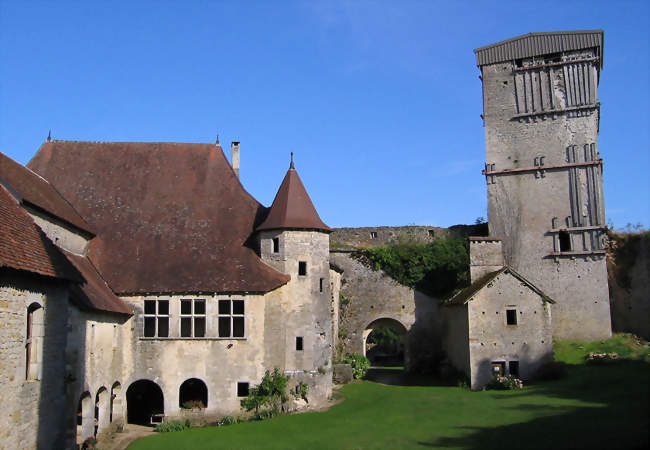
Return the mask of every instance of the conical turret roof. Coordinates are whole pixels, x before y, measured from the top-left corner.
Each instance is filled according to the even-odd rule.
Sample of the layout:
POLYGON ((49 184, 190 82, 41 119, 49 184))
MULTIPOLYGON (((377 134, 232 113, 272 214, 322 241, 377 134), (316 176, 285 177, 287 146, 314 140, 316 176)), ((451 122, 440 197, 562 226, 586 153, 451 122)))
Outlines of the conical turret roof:
POLYGON ((320 218, 298 174, 293 165, 293 160, 290 167, 287 172, 274 200, 269 212, 265 220, 257 229, 257 231, 279 229, 313 229, 328 232, 332 231, 320 218))

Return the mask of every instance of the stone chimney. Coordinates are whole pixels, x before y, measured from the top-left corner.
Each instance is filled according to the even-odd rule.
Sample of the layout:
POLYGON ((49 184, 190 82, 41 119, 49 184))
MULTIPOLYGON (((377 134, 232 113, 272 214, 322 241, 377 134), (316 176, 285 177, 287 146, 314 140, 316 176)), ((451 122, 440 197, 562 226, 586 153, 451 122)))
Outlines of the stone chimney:
POLYGON ((231 148, 232 154, 231 158, 232 162, 232 167, 238 179, 240 176, 240 142, 234 140, 231 144, 231 148))
POLYGON ((469 237, 470 249, 470 275, 472 284, 486 274, 500 270, 504 265, 504 260, 502 246, 502 242, 500 238, 490 237, 469 237))

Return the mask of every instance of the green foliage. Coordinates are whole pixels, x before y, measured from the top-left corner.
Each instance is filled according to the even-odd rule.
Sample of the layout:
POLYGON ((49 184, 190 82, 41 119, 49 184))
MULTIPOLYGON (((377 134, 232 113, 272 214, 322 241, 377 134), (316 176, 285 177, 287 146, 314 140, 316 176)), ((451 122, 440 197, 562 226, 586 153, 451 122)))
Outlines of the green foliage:
POLYGON ((368 343, 373 343, 379 345, 383 347, 389 347, 397 345, 401 342, 402 338, 400 334, 395 331, 392 327, 384 326, 379 326, 374 328, 368 337, 367 340, 368 343))
POLYGON ((383 247, 361 250, 355 254, 357 258, 376 270, 382 270, 403 285, 413 288, 438 296, 448 294, 469 283, 469 258, 466 240, 454 236, 435 240, 426 244, 420 244, 412 242, 401 243, 388 247, 383 247))
POLYGON ((367 371, 370 367, 370 362, 367 357, 360 354, 348 354, 343 362, 346 364, 350 364, 353 372, 353 376, 356 380, 362 378, 366 375, 367 371))
POLYGON ((264 410, 257 412, 251 418, 251 420, 256 421, 260 421, 268 419, 270 419, 279 415, 281 411, 277 408, 271 408, 269 409, 264 410))
POLYGON ((242 407, 247 411, 253 410, 257 413, 261 407, 268 406, 274 410, 280 410, 281 405, 288 400, 287 387, 288 377, 284 375, 278 368, 275 368, 272 374, 267 370, 260 384, 250 390, 249 395, 240 402, 242 407))
POLYGON ((301 398, 306 402, 308 402, 307 395, 308 395, 309 387, 307 384, 301 381, 296 385, 294 395, 295 398, 301 398))
POLYGON ((340 306, 347 306, 350 302, 350 300, 341 293, 339 295, 339 302, 340 306))
POLYGON ((584 364, 589 353, 617 353, 622 360, 643 361, 650 362, 650 347, 648 347, 648 343, 631 334, 620 334, 616 333, 612 338, 602 341, 586 342, 564 341, 558 341, 554 342, 554 356, 555 360, 574 365, 584 364))
POLYGON ((520 379, 510 376, 503 376, 495 375, 487 386, 487 389, 498 390, 518 390, 523 389, 523 383, 520 379))
POLYGON ((185 423, 178 421, 173 421, 163 422, 156 425, 155 430, 156 432, 163 433, 181 431, 190 428, 189 419, 185 423))
POLYGON ((191 400, 189 401, 183 402, 182 407, 182 408, 187 409, 201 409, 206 408, 201 400, 191 400))
POLYGON ((236 419, 232 416, 225 416, 219 420, 218 425, 219 426, 225 426, 232 425, 237 423, 237 419, 236 419))

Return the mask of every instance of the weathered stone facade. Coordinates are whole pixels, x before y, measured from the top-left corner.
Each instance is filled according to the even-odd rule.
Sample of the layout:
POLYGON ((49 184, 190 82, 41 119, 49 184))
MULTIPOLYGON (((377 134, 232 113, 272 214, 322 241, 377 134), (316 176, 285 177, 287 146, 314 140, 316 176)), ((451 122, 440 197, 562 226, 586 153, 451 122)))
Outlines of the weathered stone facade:
POLYGON ((68 292, 65 283, 43 277, 10 271, 0 271, 0 322, 2 326, 0 345, 0 377, 2 381, 0 396, 0 449, 64 448, 65 417, 60 413, 65 409, 66 397, 65 355, 68 306, 68 292), (31 337, 27 336, 28 316, 31 311, 31 337), (27 351, 28 342, 31 348, 27 351))
MULTIPOLYGON (((501 237, 504 244, 505 262, 527 277, 558 302, 554 307, 553 323, 554 335, 560 338, 591 340, 609 337, 611 333, 605 252, 604 197, 602 187, 602 166, 597 143, 600 114, 597 91, 602 61, 600 47, 570 49, 573 44, 570 33, 558 33, 557 40, 567 40, 566 50, 559 53, 547 54, 531 51, 516 59, 493 58, 480 64, 483 89, 486 150, 486 175, 490 235, 501 237)), ((516 45, 505 42, 493 45, 508 50, 516 45)), ((490 52, 488 47, 476 51, 480 59, 490 52)), ((538 37, 527 35, 517 39, 532 40, 538 37)))
POLYGON ((340 305, 339 329, 339 342, 342 346, 340 354, 353 353, 366 354, 366 339, 374 327, 378 325, 390 326, 406 333, 405 343, 405 364, 407 368, 419 365, 422 361, 430 360, 441 351, 441 320, 439 312, 439 300, 400 284, 382 271, 374 270, 366 266, 353 257, 350 252, 333 250, 330 257, 332 262, 343 270, 340 294, 346 303, 340 305))
POLYGON ((395 244, 402 242, 409 242, 426 243, 445 234, 447 229, 438 227, 409 225, 411 226, 391 227, 387 226, 373 227, 345 228, 335 228, 331 235, 332 248, 367 248, 383 246, 395 244))

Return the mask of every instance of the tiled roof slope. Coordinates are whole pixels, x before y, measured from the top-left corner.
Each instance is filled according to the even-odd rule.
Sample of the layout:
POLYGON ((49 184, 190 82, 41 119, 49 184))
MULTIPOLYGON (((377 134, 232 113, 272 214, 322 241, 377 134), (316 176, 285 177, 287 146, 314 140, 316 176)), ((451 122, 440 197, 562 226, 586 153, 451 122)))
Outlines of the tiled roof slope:
POLYGON ((290 278, 263 263, 254 251, 245 245, 266 209, 244 190, 218 145, 202 144, 51 141, 42 145, 28 167, 50 181, 98 234, 89 245, 89 258, 115 293, 216 292, 266 292, 285 284, 290 278))
POLYGON ((263 230, 284 229, 314 229, 329 232, 333 231, 327 225, 322 222, 297 172, 292 166, 288 171, 276 195, 268 215, 265 220, 257 229, 259 231, 263 230))
POLYGON ((81 309, 89 310, 97 310, 132 315, 133 311, 118 297, 114 294, 87 257, 85 257, 64 251, 66 257, 82 275, 84 279, 82 283, 73 285, 71 288, 72 293, 71 298, 81 309))
POLYGON ((54 188, 51 184, 27 168, 16 162, 0 152, 0 179, 4 180, 13 189, 22 197, 22 201, 32 205, 88 233, 93 233, 89 226, 74 209, 54 188))
POLYGON ((21 207, 10 193, 4 187, 0 185, 0 268, 5 267, 51 277, 76 281, 80 280, 80 276, 61 253, 37 227, 28 213, 21 207))
POLYGON ((461 291, 445 302, 446 305, 463 305, 472 300, 477 293, 500 275, 504 273, 509 273, 526 285, 541 297, 543 301, 554 304, 555 302, 542 291, 521 275, 508 266, 504 266, 502 269, 486 274, 461 291))

